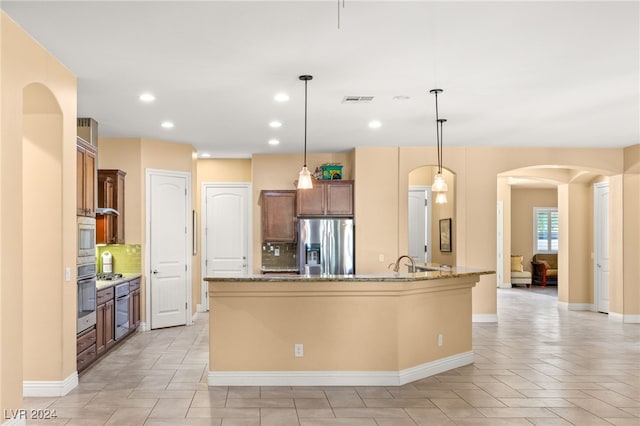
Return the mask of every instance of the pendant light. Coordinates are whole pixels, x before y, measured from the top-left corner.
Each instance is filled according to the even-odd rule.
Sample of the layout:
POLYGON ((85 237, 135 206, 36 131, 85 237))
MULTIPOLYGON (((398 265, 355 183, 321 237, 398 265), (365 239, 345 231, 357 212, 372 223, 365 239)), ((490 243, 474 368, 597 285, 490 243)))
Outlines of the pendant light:
POLYGON ((302 75, 298 78, 305 82, 305 104, 304 139, 304 163, 299 175, 297 189, 311 189, 313 186, 312 182, 311 175, 307 167, 306 161, 307 141, 307 82, 313 78, 311 75, 302 75))
POLYGON ((435 95, 436 117, 436 130, 437 154, 438 168, 433 180, 432 191, 437 192, 436 201, 437 204, 442 204, 447 203, 446 193, 448 189, 442 170, 442 154, 443 150, 442 143, 443 123, 448 120, 439 118, 438 101, 438 94, 444 91, 441 89, 433 89, 429 91, 435 95))

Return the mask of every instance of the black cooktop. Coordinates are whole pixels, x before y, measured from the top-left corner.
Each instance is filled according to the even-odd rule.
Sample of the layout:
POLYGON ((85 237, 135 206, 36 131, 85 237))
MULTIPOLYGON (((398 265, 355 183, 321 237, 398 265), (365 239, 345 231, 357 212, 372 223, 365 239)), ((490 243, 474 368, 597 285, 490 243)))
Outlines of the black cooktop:
POLYGON ((105 281, 115 280, 123 277, 123 275, 119 273, 103 273, 101 274, 97 274, 97 280, 107 280, 105 281))

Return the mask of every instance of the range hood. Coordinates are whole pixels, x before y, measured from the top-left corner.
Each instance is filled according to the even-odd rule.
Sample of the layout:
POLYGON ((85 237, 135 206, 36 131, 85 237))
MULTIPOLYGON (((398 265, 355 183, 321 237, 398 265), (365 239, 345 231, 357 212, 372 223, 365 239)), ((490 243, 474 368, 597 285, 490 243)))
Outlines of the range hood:
POLYGON ((116 210, 112 208, 96 208, 96 214, 99 215, 113 215, 120 216, 120 213, 116 210))

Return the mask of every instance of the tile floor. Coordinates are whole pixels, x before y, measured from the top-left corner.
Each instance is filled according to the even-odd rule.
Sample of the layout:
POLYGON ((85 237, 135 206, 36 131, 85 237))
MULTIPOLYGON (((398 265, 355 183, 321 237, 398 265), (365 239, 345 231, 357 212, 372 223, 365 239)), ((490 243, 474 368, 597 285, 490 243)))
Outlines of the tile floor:
POLYGON ((210 387, 206 385, 208 350, 208 317, 200 314, 194 325, 136 334, 82 375, 79 386, 67 396, 59 398, 25 398, 25 408, 54 408, 58 417, 55 421, 29 421, 28 424, 100 425, 130 425, 319 426, 492 425, 640 425, 640 325, 616 323, 603 314, 558 310, 556 297, 523 289, 498 290, 499 324, 473 324, 475 364, 399 387, 210 387))

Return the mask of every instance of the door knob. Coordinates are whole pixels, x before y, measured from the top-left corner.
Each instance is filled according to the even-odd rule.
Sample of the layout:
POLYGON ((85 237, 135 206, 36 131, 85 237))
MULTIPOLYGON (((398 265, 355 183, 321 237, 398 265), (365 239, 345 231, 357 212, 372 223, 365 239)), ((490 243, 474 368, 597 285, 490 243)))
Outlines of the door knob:
POLYGON ((155 268, 152 272, 154 274, 158 274, 158 272, 155 268))

